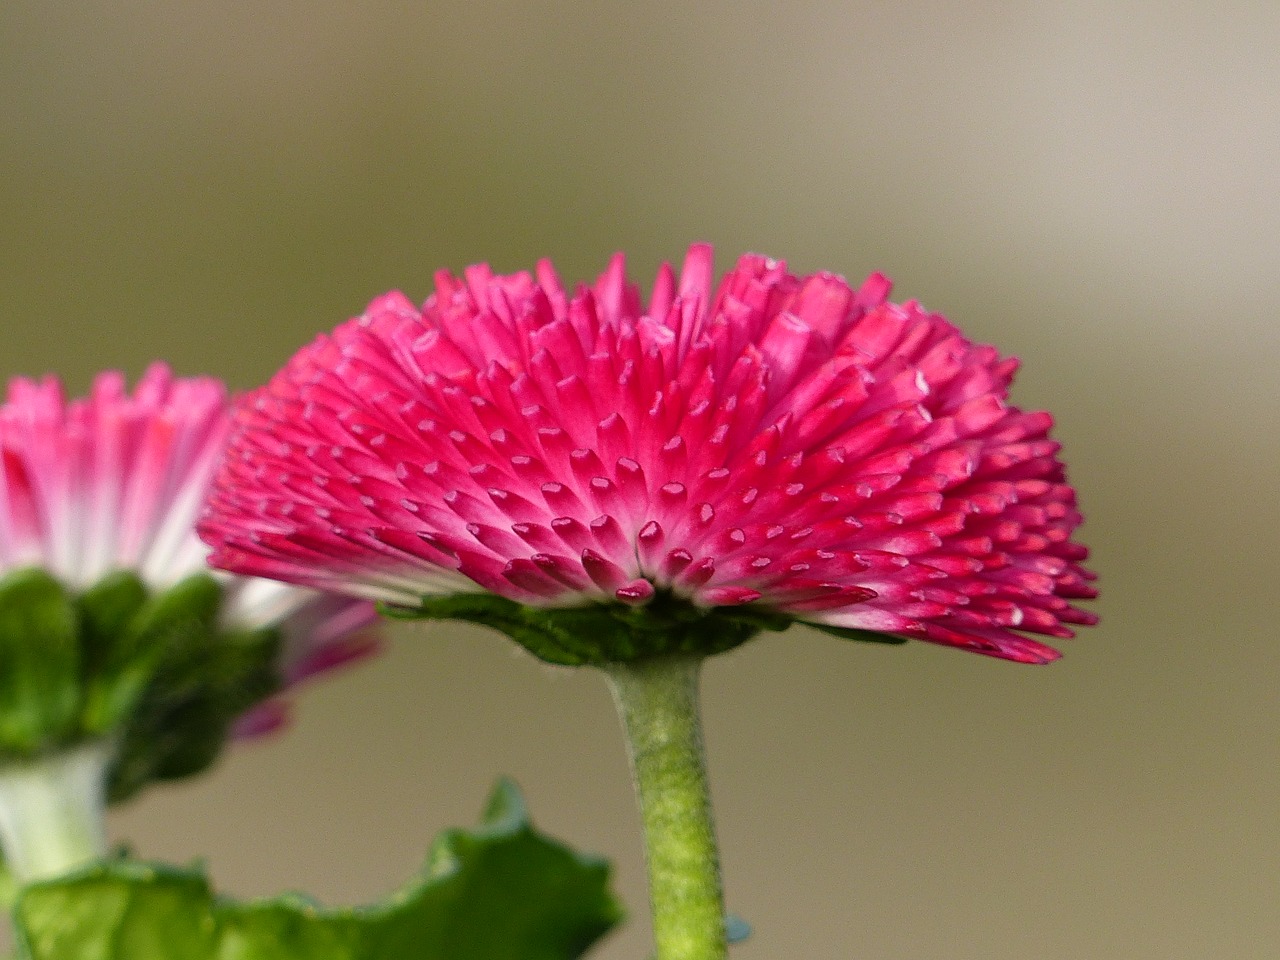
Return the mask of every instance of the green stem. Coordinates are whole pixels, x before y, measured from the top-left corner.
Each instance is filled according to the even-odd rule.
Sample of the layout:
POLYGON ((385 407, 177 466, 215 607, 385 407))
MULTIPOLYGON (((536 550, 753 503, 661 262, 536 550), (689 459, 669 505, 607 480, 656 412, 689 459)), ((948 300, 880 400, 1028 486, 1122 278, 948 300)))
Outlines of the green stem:
POLYGON ((644 827, 657 960, 723 960, 726 956, 726 940, 717 848, 711 815, 698 703, 698 681, 702 657, 666 656, 627 663, 612 663, 605 666, 628 741, 632 767, 644 827))
POLYGON ((106 774, 113 752, 109 743, 91 743, 34 760, 13 762, 0 768, 0 838, 7 863, 18 881, 26 883, 57 876, 106 855, 104 816, 106 774))

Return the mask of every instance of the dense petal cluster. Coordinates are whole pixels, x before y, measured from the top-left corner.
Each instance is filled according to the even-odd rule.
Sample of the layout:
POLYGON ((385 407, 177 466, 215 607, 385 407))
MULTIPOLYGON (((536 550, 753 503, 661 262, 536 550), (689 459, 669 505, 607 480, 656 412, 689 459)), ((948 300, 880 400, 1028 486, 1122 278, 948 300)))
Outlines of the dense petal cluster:
MULTIPOLYGON (((116 571, 132 571, 152 591, 162 591, 206 569, 207 549, 195 534, 194 523, 229 435, 231 405, 224 384, 210 378, 175 378, 163 364, 154 364, 130 393, 121 374, 109 371, 96 377, 88 397, 68 401, 58 380, 16 378, 9 383, 7 403, 0 407, 0 576, 27 568, 42 568, 74 592, 86 590, 116 571)), ((376 616, 370 604, 275 582, 220 574, 224 591, 220 617, 227 629, 279 628, 283 634, 281 676, 286 682, 373 651, 373 638, 367 628, 376 616)), ((260 716, 249 728, 265 726, 260 716)))
POLYGON ((534 274, 494 275, 486 265, 436 277, 436 290, 420 310, 397 292, 299 352, 273 380, 245 403, 201 528, 219 567, 413 606, 422 596, 483 589, 527 605, 562 608, 600 602, 639 605, 670 595, 707 609, 756 604, 804 621, 916 638, 1026 662, 1053 660, 1057 652, 1025 635, 1072 636, 1069 625, 1094 622, 1070 601, 1095 595, 1072 532, 1081 520, 1044 413, 1024 413, 1006 401, 1016 362, 970 341, 940 315, 888 300, 890 282, 875 274, 856 290, 831 273, 796 277, 779 261, 747 255, 716 286, 710 247, 694 246, 678 275, 665 265, 645 302, 617 256, 595 284, 569 293, 545 261, 534 274))

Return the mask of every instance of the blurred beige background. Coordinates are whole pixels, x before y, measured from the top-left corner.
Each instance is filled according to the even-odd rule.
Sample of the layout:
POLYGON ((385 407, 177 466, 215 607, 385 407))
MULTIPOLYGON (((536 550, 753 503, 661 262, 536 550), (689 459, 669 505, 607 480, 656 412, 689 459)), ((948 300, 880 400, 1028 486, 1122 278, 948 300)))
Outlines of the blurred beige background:
MULTIPOLYGON (((594 276, 614 249, 627 249, 641 277, 696 238, 717 242, 722 267, 747 248, 856 277, 879 268, 912 296, 1025 361, 1016 399, 1055 411, 1102 580, 1104 625, 1069 643, 1063 662, 1035 670, 919 644, 897 649, 850 645, 801 631, 765 638, 708 666, 705 708, 730 907, 756 926, 743 960, 1273 958, 1280 947, 1277 605, 1280 238, 1280 7, 1271 0, 1172 4, 1143 0, 1024 3, 590 3, 43 2, 8 0, 0 14, 0 304, 0 375, 58 370, 78 392, 102 366, 138 373, 153 356, 248 387, 265 379, 300 344, 392 286, 425 298, 433 269, 485 259, 508 271, 550 254, 568 279, 594 276)), ((634 920, 595 954, 602 960, 639 960, 646 947, 643 865, 620 737, 600 678, 550 670, 477 628, 397 630, 384 660, 305 692, 291 735, 234 752, 208 779, 152 792, 114 815, 114 833, 145 855, 184 861, 206 853, 218 885, 240 895, 306 887, 332 904, 372 898, 409 876, 438 829, 473 822, 494 774, 514 774, 545 829, 612 857, 634 920)))

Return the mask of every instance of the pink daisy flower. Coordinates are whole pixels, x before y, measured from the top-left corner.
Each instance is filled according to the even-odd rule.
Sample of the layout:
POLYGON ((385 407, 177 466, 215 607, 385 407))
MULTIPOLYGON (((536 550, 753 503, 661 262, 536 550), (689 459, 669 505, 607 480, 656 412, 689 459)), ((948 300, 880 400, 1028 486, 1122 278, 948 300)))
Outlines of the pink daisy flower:
POLYGON ((1096 595, 1073 532, 1081 520, 1045 413, 1021 411, 1006 399, 1017 362, 969 341, 941 315, 887 300, 891 284, 875 274, 856 290, 836 274, 793 275, 778 261, 747 255, 716 285, 709 246, 693 246, 678 276, 664 265, 645 301, 616 256, 596 284, 568 293, 546 261, 532 273, 497 276, 484 265, 436 276, 436 291, 419 310, 398 292, 375 299, 364 314, 302 349, 274 379, 244 404, 200 529, 217 567, 416 608, 431 597, 485 592, 548 615, 585 609, 691 611, 726 617, 762 615, 770 626, 798 621, 865 638, 914 638, 1023 662, 1049 662, 1059 654, 1028 634, 1062 638, 1096 618, 1072 603, 1096 595))
MULTIPOLYGON (((100 373, 86 398, 68 401, 57 378, 11 380, 0 414, 0 577, 26 568, 41 568, 76 595, 118 571, 132 571, 151 593, 159 593, 193 575, 207 571, 206 548, 195 535, 194 523, 230 432, 230 405, 224 384, 210 378, 175 379, 163 364, 154 364, 130 394, 120 373, 100 373)), ((373 651, 374 639, 368 628, 376 616, 371 604, 270 581, 218 574, 222 587, 220 626, 231 631, 271 628, 281 631, 280 678, 284 685, 373 651)), ((268 701, 241 721, 243 733, 258 732, 277 725, 285 717, 280 702, 268 701)))

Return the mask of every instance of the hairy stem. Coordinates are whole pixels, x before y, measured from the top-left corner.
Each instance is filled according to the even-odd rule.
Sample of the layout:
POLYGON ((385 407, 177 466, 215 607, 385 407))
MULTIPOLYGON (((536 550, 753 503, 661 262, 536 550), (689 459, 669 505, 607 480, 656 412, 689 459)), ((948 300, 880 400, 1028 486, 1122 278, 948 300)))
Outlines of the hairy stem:
POLYGON ((708 791, 698 700, 698 683, 702 657, 679 655, 605 665, 629 745, 632 769, 644 826, 657 960, 722 960, 726 955, 725 922, 717 852, 708 791))

